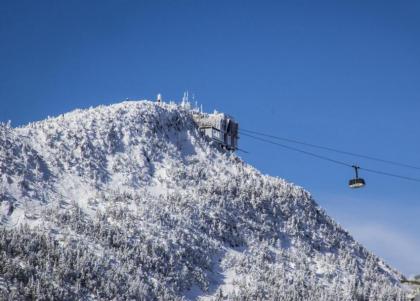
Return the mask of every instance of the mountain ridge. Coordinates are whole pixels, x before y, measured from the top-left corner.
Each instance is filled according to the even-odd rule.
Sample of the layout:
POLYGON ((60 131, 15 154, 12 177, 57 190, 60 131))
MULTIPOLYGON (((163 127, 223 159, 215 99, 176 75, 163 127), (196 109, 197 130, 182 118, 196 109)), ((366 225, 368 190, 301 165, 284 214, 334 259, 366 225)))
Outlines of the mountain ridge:
POLYGON ((189 111, 177 105, 144 101, 133 101, 75 111, 17 128, 4 124, 0 125, 1 217, 0 235, 2 239, 0 262, 0 291, 11 300, 32 296, 53 297, 57 299, 76 298, 87 300, 108 299, 173 300, 189 299, 212 300, 373 300, 404 300, 405 295, 398 281, 402 276, 360 245, 319 207, 307 191, 282 179, 266 176, 241 160, 236 154, 221 151, 200 133, 189 111), (28 239, 33 249, 26 247, 28 239))

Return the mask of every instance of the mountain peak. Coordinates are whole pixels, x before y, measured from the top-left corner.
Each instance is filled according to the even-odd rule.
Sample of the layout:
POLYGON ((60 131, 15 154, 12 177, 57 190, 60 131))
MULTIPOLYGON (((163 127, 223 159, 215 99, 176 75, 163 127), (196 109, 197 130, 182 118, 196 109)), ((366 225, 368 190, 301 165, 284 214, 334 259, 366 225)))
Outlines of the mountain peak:
POLYGON ((0 276, 0 292, 17 299, 27 296, 62 299, 109 300, 113 299, 178 300, 185 299, 216 300, 272 299, 287 300, 337 300, 370 299, 395 300, 405 298, 399 283, 401 275, 360 245, 319 207, 307 191, 281 179, 263 175, 232 152, 223 151, 199 129, 191 111, 179 105, 146 101, 129 101, 113 105, 75 111, 17 128, 0 124, 1 215, 0 246, 0 266, 4 267, 0 276))

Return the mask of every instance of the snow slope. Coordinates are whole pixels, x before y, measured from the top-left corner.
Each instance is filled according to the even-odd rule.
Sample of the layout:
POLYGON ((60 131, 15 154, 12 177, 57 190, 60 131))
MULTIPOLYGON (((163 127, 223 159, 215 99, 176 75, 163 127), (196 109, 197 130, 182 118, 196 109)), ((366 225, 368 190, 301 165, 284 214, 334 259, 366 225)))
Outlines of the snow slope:
POLYGON ((234 154, 223 152, 200 134, 188 110, 173 104, 134 101, 76 111, 18 128, 12 128, 6 124, 0 124, 0 299, 9 300, 31 299, 130 300, 385 300, 405 300, 399 281, 402 276, 360 245, 320 209, 307 191, 284 180, 263 175, 234 154))

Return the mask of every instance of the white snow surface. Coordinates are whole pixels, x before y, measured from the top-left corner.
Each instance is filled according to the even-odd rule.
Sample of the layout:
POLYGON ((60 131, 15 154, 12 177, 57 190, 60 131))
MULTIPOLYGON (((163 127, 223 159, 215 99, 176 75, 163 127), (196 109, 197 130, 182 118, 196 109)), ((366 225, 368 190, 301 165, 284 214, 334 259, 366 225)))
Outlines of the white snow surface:
POLYGON ((57 299, 74 298, 89 300, 341 300, 404 300, 404 294, 399 283, 401 275, 358 243, 320 209, 307 191, 281 179, 264 175, 232 153, 223 152, 201 135, 189 111, 177 105, 144 101, 132 101, 72 112, 17 128, 0 124, 0 228, 4 241, 0 251, 4 251, 0 261, 8 264, 0 276, 0 294, 18 299, 27 294, 34 296, 53 296, 57 299), (31 257, 33 250, 50 258, 69 258, 74 253, 75 266, 31 257), (35 244, 32 250, 13 253, 12 241, 17 245, 35 244), (22 267, 21 278, 13 276, 19 262, 22 267), (74 275, 63 272, 66 268, 80 272, 74 275), (45 240, 46 248, 37 242, 45 240))

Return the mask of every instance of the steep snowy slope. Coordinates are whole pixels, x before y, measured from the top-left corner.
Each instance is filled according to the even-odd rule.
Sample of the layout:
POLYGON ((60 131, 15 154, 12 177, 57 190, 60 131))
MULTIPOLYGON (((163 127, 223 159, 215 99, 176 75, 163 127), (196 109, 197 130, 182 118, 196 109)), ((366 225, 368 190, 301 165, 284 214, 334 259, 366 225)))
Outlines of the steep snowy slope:
POLYGON ((0 299, 13 300, 36 298, 42 300, 58 299, 103 300, 179 300, 183 299, 230 300, 404 300, 398 280, 401 276, 356 242, 318 207, 308 192, 283 180, 263 175, 235 155, 220 151, 200 134, 189 112, 175 105, 140 101, 76 111, 20 128, 12 128, 4 123, 0 127, 0 199, 1 203, 0 248, 0 299))

